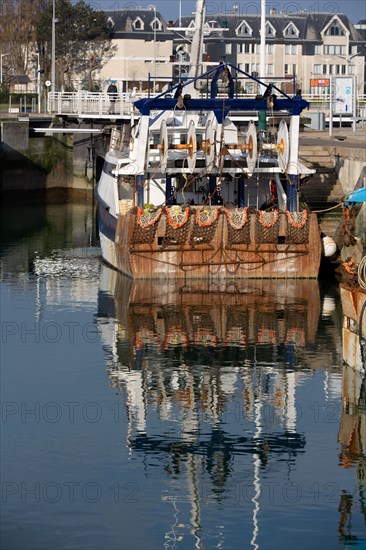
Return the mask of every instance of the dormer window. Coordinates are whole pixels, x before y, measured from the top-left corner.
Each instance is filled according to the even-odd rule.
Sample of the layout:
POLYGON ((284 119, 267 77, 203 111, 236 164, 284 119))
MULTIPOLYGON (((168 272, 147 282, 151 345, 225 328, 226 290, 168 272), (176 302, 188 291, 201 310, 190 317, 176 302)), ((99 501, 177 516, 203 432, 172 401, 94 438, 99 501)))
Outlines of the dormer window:
POLYGON ((144 30, 144 24, 141 18, 139 17, 137 17, 133 23, 133 28, 136 30, 144 30))
POLYGON ((285 28, 283 32, 284 36, 293 38, 299 36, 299 30, 295 25, 293 22, 290 22, 285 28))
POLYGON ((338 21, 334 21, 326 30, 325 35, 328 36, 344 36, 344 30, 341 26, 338 21))
POLYGON ((265 30, 266 36, 273 37, 275 37, 276 33, 276 31, 272 24, 268 21, 267 21, 265 26, 265 30))
POLYGON ((190 35, 189 36, 193 35, 194 31, 194 28, 195 24, 194 20, 191 20, 186 31, 186 35, 190 35))
POLYGON ((242 21, 236 30, 236 34, 240 36, 252 36, 253 31, 252 29, 246 21, 242 21))
POLYGON ((155 17, 151 24, 151 28, 156 31, 161 31, 162 27, 161 21, 156 17, 155 17))

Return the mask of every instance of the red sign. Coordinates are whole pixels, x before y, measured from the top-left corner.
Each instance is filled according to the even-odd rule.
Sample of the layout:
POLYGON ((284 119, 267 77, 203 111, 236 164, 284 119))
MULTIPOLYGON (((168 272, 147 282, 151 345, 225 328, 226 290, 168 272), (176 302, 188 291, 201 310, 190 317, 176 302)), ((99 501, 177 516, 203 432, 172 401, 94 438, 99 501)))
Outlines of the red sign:
POLYGON ((310 82, 310 87, 329 87, 330 85, 330 79, 311 79, 310 82))

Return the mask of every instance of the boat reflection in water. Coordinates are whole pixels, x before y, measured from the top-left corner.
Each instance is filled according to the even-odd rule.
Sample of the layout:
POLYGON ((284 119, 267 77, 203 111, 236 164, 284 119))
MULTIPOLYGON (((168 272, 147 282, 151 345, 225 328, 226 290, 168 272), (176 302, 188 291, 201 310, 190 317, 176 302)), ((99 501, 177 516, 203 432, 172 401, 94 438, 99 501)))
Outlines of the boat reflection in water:
MULTIPOLYGON (((186 286, 170 281, 133 281, 103 265, 99 298, 99 325, 108 359, 109 374, 114 387, 124 387, 127 391, 132 422, 131 427, 141 434, 146 432, 146 402, 156 404, 161 419, 173 418, 181 422, 182 432, 179 436, 186 440, 194 439, 202 415, 215 426, 226 409, 226 404, 235 398, 239 413, 253 420, 259 395, 263 396, 260 406, 267 402, 285 431, 296 432, 295 386, 302 373, 291 369, 301 362, 302 349, 315 341, 320 313, 320 299, 318 282, 314 280, 288 281, 244 280, 240 282, 211 284, 204 281, 191 282, 186 286), (252 366, 262 369, 258 373, 252 366)), ((303 446, 303 439, 291 436, 291 441, 303 446)))
POLYGON ((341 448, 340 457, 340 467, 347 469, 354 468, 357 480, 356 489, 353 494, 346 490, 342 491, 340 498, 339 509, 340 516, 338 529, 341 541, 345 543, 347 548, 366 548, 366 536, 360 538, 352 534, 352 515, 356 515, 359 506, 366 526, 366 379, 364 374, 348 366, 344 366, 343 371, 342 398, 342 412, 338 437, 341 448))
POLYGON ((163 484, 163 498, 174 507, 174 521, 166 534, 167 541, 191 535, 200 539, 202 502, 237 499, 238 484, 232 485, 234 462, 238 462, 241 479, 247 479, 246 494, 249 499, 252 517, 252 544, 256 546, 261 489, 261 476, 275 457, 288 468, 305 449, 306 439, 297 426, 296 390, 312 374, 301 366, 305 348, 314 344, 320 317, 320 299, 319 286, 316 280, 286 280, 280 281, 248 280, 220 285, 191 281, 185 287, 170 281, 133 281, 103 265, 101 274, 98 320, 112 386, 126 396, 127 418, 127 443, 130 450, 163 463, 165 474, 172 477, 169 488, 163 484), (184 480, 183 496, 176 491, 183 476, 184 480), (190 519, 184 523, 184 510, 190 519))

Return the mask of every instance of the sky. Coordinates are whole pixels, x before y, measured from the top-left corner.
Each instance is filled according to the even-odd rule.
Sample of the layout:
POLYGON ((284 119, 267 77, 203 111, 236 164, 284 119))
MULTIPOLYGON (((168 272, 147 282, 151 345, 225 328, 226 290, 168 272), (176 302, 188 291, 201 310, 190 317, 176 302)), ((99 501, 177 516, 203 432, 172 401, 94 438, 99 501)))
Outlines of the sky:
MULTIPOLYGON (((320 12, 333 13, 345 13, 353 23, 357 23, 360 19, 366 19, 366 0, 360 0, 266 0, 267 12, 272 8, 275 8, 277 12, 283 10, 288 13, 296 13, 302 10, 312 13, 320 12)), ((88 3, 98 10, 116 10, 126 8, 130 8, 155 6, 167 22, 170 19, 176 21, 179 17, 180 7, 182 16, 191 14, 195 10, 196 0, 156 0, 152 2, 141 0, 87 0, 88 3)), ((232 13, 232 8, 235 3, 238 7, 238 13, 243 15, 260 13, 260 0, 206 0, 206 14, 214 18, 215 14, 222 13, 232 13)))

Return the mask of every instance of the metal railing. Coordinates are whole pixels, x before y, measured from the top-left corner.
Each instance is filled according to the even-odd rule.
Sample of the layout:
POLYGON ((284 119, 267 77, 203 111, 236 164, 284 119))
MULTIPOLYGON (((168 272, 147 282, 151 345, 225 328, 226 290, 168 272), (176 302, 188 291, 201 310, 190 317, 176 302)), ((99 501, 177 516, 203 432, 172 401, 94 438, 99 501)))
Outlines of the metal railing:
MULTIPOLYGON (((115 102, 111 102, 108 94, 99 92, 92 92, 80 91, 78 92, 56 92, 48 94, 47 109, 49 114, 68 115, 73 115, 77 117, 90 118, 112 118, 116 115, 126 117, 130 116, 134 108, 133 104, 138 98, 148 97, 146 92, 137 92, 133 95, 124 93, 118 95, 115 102)), ((320 96, 316 96, 309 94, 304 94, 302 97, 310 103, 310 110, 315 111, 324 112, 328 117, 329 109, 329 95, 325 94, 320 96)), ((357 107, 355 115, 364 118, 366 115, 366 95, 358 95, 357 100, 357 107)), ((253 98, 256 94, 238 94, 237 98, 253 98)))
POLYGON ((78 117, 94 117, 103 118, 108 117, 113 118, 114 115, 130 116, 133 106, 133 102, 137 97, 131 98, 131 96, 125 93, 117 95, 115 101, 111 101, 107 93, 79 91, 80 92, 54 92, 48 94, 47 109, 49 114, 68 115, 74 115, 78 117))

